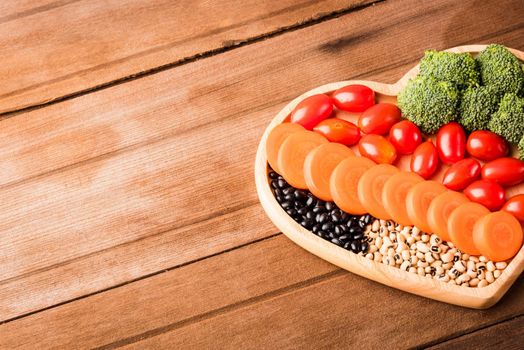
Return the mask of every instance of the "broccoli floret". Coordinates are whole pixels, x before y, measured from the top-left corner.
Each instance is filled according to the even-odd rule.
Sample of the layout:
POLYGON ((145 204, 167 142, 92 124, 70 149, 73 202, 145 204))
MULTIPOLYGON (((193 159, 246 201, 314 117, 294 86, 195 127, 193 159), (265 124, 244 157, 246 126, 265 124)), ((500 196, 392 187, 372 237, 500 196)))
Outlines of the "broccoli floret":
POLYGON ((459 100, 459 93, 456 85, 450 82, 442 81, 438 81, 430 77, 418 76, 409 81, 406 86, 398 95, 398 104, 404 116, 418 126, 425 134, 433 134, 443 125, 455 119, 459 100))
POLYGON ((458 118, 459 123, 469 132, 477 130, 486 130, 492 114, 496 112, 498 108, 500 100, 500 96, 492 87, 477 87, 468 89, 463 93, 459 109, 460 114, 458 118))
POLYGON ((524 71, 521 69, 519 60, 506 48, 501 45, 490 45, 480 53, 477 59, 479 65, 482 84, 491 86, 500 93, 518 93, 523 89, 524 83, 524 71))
POLYGON ((520 141, 518 145, 519 157, 522 160, 524 160, 524 134, 520 141))
POLYGON ((524 134, 524 100, 520 98, 514 93, 509 93, 504 95, 500 103, 499 109, 493 114, 488 126, 489 130, 490 130, 505 138, 509 142, 517 144, 524 134))
POLYGON ((440 81, 447 81, 455 83, 460 89, 479 85, 480 77, 475 59, 468 53, 461 53, 441 52, 433 50, 427 50, 420 63, 420 76, 428 76, 440 81))

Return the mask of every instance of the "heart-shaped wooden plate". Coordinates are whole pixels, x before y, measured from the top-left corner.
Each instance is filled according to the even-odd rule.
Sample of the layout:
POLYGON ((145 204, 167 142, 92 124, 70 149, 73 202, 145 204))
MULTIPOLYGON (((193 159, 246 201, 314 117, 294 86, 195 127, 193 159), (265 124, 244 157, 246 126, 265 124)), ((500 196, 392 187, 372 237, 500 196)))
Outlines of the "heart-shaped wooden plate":
MULTIPOLYGON (((308 96, 320 93, 330 93, 344 86, 351 84, 360 84, 368 86, 376 92, 379 101, 396 101, 396 96, 409 80, 418 74, 419 66, 417 65, 409 71, 398 81, 394 84, 386 84, 370 81, 357 80, 337 82, 321 86, 305 93, 292 101, 279 112, 266 129, 258 148, 255 167, 255 176, 258 195, 262 206, 273 223, 290 239, 303 248, 325 260, 351 272, 386 285, 408 292, 429 298, 466 307, 481 309, 488 308, 498 302, 524 269, 524 246, 518 253, 495 282, 483 288, 467 288, 431 279, 371 260, 348 251, 317 236, 296 223, 280 206, 271 192, 268 175, 268 167, 265 144, 269 133, 275 126, 283 122, 298 103, 308 96)), ((452 52, 468 52, 474 55, 483 50, 487 45, 468 45, 445 50, 452 52)), ((511 189, 509 194, 524 193, 524 184, 511 189)), ((524 62, 524 52, 510 49, 520 60, 524 62)), ((398 167, 410 169, 405 159, 400 161, 398 167)), ((355 120, 356 116, 347 114, 344 118, 350 120, 355 120)))

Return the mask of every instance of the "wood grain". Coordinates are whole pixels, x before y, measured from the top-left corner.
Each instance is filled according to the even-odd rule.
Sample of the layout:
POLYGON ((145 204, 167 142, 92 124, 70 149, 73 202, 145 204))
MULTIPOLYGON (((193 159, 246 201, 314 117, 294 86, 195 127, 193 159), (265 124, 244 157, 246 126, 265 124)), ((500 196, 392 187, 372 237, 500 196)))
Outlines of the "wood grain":
POLYGON ((515 318, 486 328, 457 337, 428 348, 428 350, 432 350, 453 349, 457 350, 478 349, 496 349, 515 350, 522 349, 522 345, 524 341, 524 316, 519 316, 515 318))
POLYGON ((407 297, 404 293, 351 274, 344 274, 250 305, 168 331, 123 347, 124 349, 165 348, 231 348, 254 349, 265 348, 294 349, 305 348, 376 349, 385 346, 394 349, 422 347, 428 342, 463 333, 519 315, 524 312, 524 305, 520 302, 524 287, 524 279, 521 278, 503 301, 488 311, 465 309, 419 297, 407 297))
MULTIPOLYGON (((152 249, 141 249, 149 245, 148 236, 178 240, 176 245, 197 253, 186 253, 190 260, 216 253, 222 249, 272 234, 268 219, 261 219, 262 226, 244 225, 244 235, 225 234, 222 245, 195 244, 193 235, 176 235, 177 230, 196 221, 205 221, 242 208, 256 201, 252 172, 255 149, 264 127, 286 102, 312 87, 345 77, 366 76, 385 81, 395 81, 417 59, 428 43, 437 48, 452 46, 471 39, 474 32, 482 40, 493 40, 518 48, 522 43, 522 17, 512 12, 503 14, 492 3, 475 4, 479 16, 463 18, 461 30, 453 33, 453 14, 447 10, 451 1, 425 6, 415 2, 385 3, 336 19, 145 78, 2 121, 0 144, 1 184, 0 237, 3 243, 0 259, 0 319, 9 319, 168 268, 183 262, 177 251, 164 251, 161 257, 152 249), (398 55, 390 58, 391 36, 410 33, 410 40, 394 42, 398 55), (115 264, 111 259, 113 247, 121 263, 115 264), (350 39, 355 33, 374 40, 350 39), (498 30, 501 17, 509 29, 498 30), (433 17, 430 23, 424 15, 428 10, 433 17), (387 65, 376 57, 390 57, 387 65), (111 274, 105 274, 106 264, 112 267, 111 274)), ((465 5, 464 11, 473 6, 472 2, 465 5)))
POLYGON ((348 9, 365 4, 372 0, 355 0, 347 1, 335 0, 313 1, 287 0, 271 3, 252 0, 239 2, 235 1, 178 1, 158 0, 150 1, 130 0, 123 2, 119 0, 41 1, 31 9, 25 0, 15 14, 0 19, 0 54, 3 58, 3 63, 0 67, 0 76, 4 77, 0 89, 1 113, 39 104, 81 91, 86 90, 165 65, 180 61, 198 54, 222 48, 314 18, 323 14, 348 9))
POLYGON ((264 295, 306 280, 310 280, 337 271, 336 267, 309 254, 280 235, 279 237, 273 238, 174 270, 69 304, 0 326, 0 348, 18 349, 29 348, 90 348, 102 346, 123 339, 172 324, 191 322, 193 318, 264 295))
POLYGON ((21 319, 0 326, 0 348, 87 348, 98 347, 109 349, 131 344, 136 348, 258 348, 262 347, 295 348, 342 347, 375 348, 386 341, 393 348, 406 348, 473 330, 524 313, 524 305, 519 301, 524 290, 524 278, 519 280, 501 303, 488 311, 472 310, 456 307, 403 293, 349 273, 344 272, 299 248, 285 237, 281 235, 251 245, 105 292, 21 319), (406 337, 405 329, 420 329, 416 337, 406 337), (424 327, 419 326, 423 319, 424 327))

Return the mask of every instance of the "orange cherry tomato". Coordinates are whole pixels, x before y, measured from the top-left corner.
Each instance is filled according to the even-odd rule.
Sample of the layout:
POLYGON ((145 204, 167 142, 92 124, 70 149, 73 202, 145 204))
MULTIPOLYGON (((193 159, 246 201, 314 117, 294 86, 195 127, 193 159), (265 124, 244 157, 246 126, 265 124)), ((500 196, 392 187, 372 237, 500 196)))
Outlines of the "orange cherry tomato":
POLYGON ((323 121, 316 125, 313 130, 321 134, 327 138, 330 142, 334 142, 343 144, 347 146, 351 146, 355 144, 360 140, 361 136, 359 128, 354 124, 348 121, 342 119, 336 118, 331 118, 323 121))
POLYGON ((394 146, 387 139, 382 136, 373 134, 368 134, 361 138, 359 145, 359 151, 361 155, 366 157, 380 164, 392 164, 396 160, 397 156, 396 150, 394 146))
POLYGON ((382 135, 387 134, 394 124, 400 121, 401 117, 401 111, 396 105, 389 103, 379 103, 364 111, 360 117, 358 123, 358 125, 363 132, 367 134, 377 134, 382 135))

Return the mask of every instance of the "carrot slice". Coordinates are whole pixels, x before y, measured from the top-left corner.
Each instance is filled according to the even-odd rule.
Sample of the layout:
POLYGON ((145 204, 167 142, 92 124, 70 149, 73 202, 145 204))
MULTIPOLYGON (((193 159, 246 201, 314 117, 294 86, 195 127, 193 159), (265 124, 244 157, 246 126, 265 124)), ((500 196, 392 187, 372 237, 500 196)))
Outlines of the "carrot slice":
POLYGON ((468 202, 457 207, 450 215, 448 223, 448 230, 451 240, 457 248, 458 248, 463 252, 473 255, 480 255, 480 252, 473 242, 473 229, 476 222, 484 216, 490 213, 488 209, 480 204, 473 202, 468 202))
POLYGON ((283 123, 278 125, 274 128, 270 132, 266 141, 266 154, 268 162, 272 169, 281 175, 280 169, 279 171, 277 161, 278 157, 278 152, 280 148, 286 137, 293 133, 300 131, 304 131, 306 129, 304 127, 298 124, 292 123, 283 123))
POLYGON ((367 170, 375 165, 375 163, 367 158, 358 156, 354 156, 340 162, 333 172, 330 179, 330 189, 333 200, 337 205, 341 209, 348 213, 356 215, 361 215, 366 213, 366 209, 362 205, 358 197, 358 183, 363 173, 367 170))
POLYGON ((512 215, 503 211, 499 211, 485 215, 474 225, 473 234, 473 240, 480 253, 489 259, 495 261, 502 261, 507 260, 516 255, 521 248, 523 243, 523 235, 522 228, 518 220, 512 215))
POLYGON ((418 183, 424 181, 423 177, 411 172, 402 171, 393 175, 385 182, 382 195, 382 199, 384 207, 393 220, 402 225, 408 226, 413 224, 408 215, 406 205, 406 197, 409 189, 418 183))
POLYGON ((327 139, 321 135, 315 132, 304 130, 288 135, 279 149, 277 161, 277 167, 280 171, 280 173, 291 186, 301 189, 307 189, 307 185, 304 176, 304 165, 305 159, 308 153, 321 144, 328 143, 327 139))
POLYGON ((365 210, 374 217, 385 220, 392 219, 384 207, 382 199, 382 195, 384 184, 390 177, 399 172, 398 168, 389 164, 380 164, 372 167, 365 172, 360 179, 358 185, 358 197, 365 210))
POLYGON ((435 233, 442 241, 450 241, 451 239, 448 231, 447 224, 452 211, 462 204, 470 202, 464 194, 457 192, 448 190, 434 198, 432 202, 430 203, 427 214, 427 221, 431 232, 435 233))
POLYGON ((435 197, 447 191, 443 185, 435 181, 423 181, 413 186, 408 192, 406 198, 406 207, 408 216, 415 226, 425 232, 430 233, 431 231, 427 218, 428 208, 435 197))
POLYGON ((304 175, 308 189, 317 197, 326 201, 333 201, 330 189, 330 177, 336 166, 342 161, 347 158, 355 155, 353 151, 348 147, 338 143, 327 143, 319 146, 312 150, 306 157, 304 165, 304 175))

